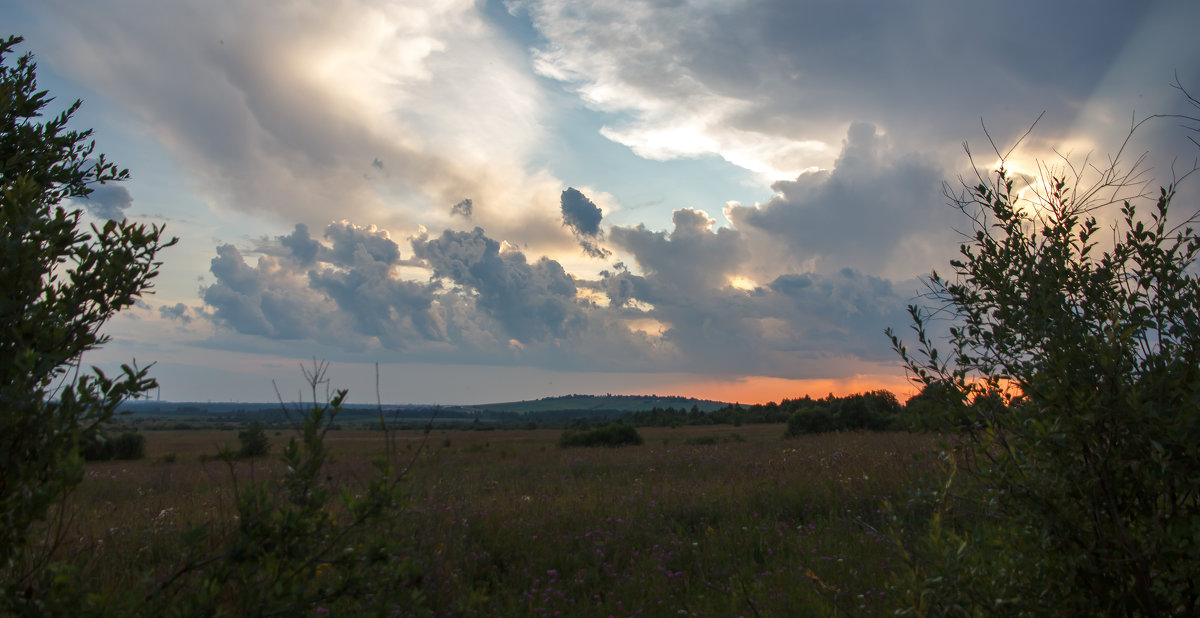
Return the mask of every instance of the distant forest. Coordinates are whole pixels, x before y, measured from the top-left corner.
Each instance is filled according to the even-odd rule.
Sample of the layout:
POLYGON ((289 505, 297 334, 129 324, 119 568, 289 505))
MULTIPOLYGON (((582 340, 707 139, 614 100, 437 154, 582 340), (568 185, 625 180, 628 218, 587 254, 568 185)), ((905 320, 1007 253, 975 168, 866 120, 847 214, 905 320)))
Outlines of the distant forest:
MULTIPOLYGON (((832 395, 817 399, 806 397, 748 406, 688 398, 656 396, 573 395, 528 401, 472 406, 393 406, 347 405, 339 412, 335 427, 370 429, 379 427, 381 419, 389 428, 404 429, 444 428, 490 430, 554 428, 577 429, 617 422, 639 427, 661 427, 789 423, 789 434, 861 429, 882 430, 910 427, 905 412, 918 406, 920 395, 906 407, 890 392, 881 390, 839 397, 832 395)), ((272 427, 284 427, 304 415, 298 404, 287 405, 241 404, 168 403, 143 401, 127 403, 124 419, 144 429, 181 429, 220 426, 232 429, 256 420, 272 427)))

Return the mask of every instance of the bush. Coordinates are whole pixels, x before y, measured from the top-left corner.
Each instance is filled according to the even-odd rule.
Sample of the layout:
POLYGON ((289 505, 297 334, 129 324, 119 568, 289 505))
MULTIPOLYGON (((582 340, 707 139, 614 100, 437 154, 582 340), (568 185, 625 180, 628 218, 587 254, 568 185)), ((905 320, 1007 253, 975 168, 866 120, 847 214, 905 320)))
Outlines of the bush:
POLYGON ((850 430, 873 430, 877 431, 897 428, 903 424, 899 418, 903 409, 893 393, 885 390, 879 390, 837 398, 830 398, 799 409, 788 418, 787 438, 805 434, 850 430))
MULTIPOLYGON (((123 181, 129 174, 95 152, 90 131, 67 130, 68 123, 81 104, 78 100, 57 115, 45 116, 52 97, 37 87, 35 62, 28 53, 12 62, 10 56, 20 37, 0 39, 0 289, 4 290, 0 306, 0 464, 0 579, 6 596, 42 574, 12 572, 13 561, 26 549, 31 528, 82 479, 81 445, 94 436, 125 399, 155 387, 145 368, 124 366, 119 377, 109 377, 97 369, 90 375, 77 369, 82 355, 109 340, 99 331, 116 312, 133 304, 149 289, 158 269, 157 252, 175 242, 162 240, 162 228, 115 221, 83 228, 78 200, 86 199, 96 184, 123 181)), ((42 570, 47 561, 33 559, 34 571, 42 570)))
POLYGON ((564 432, 558 444, 563 447, 588 446, 606 446, 613 447, 625 445, 643 445, 643 439, 634 427, 629 425, 615 423, 598 428, 587 430, 569 430, 564 432))
POLYGON ((953 314, 948 356, 940 354, 927 330, 928 316, 920 307, 910 307, 919 348, 912 353, 889 331, 894 346, 913 376, 944 402, 944 429, 962 432, 961 468, 969 472, 965 485, 948 481, 946 520, 935 523, 929 543, 915 549, 918 558, 905 590, 913 613, 976 615, 1200 615, 1200 414, 1200 282, 1196 274, 1200 237, 1192 228, 1196 215, 1178 224, 1168 216, 1176 188, 1169 185, 1150 198, 1149 215, 1141 214, 1141 194, 1114 202, 1113 194, 1130 188, 1137 172, 1121 173, 1114 162, 1094 183, 1077 175, 1052 175, 1022 194, 1003 162, 990 181, 984 178, 952 198, 975 225, 948 280, 932 273, 927 282, 938 311, 953 314), (1116 225, 1101 224, 1099 217, 1111 214, 1116 225))
POLYGON ((244 458, 249 458, 268 455, 270 449, 269 438, 266 436, 264 424, 259 421, 254 421, 248 425, 246 429, 239 431, 238 436, 240 447, 238 456, 244 458))
POLYGON ((789 438, 805 434, 830 432, 839 428, 829 408, 822 406, 798 410, 788 419, 786 434, 789 438))
POLYGON ((145 436, 135 432, 123 432, 115 438, 98 433, 86 437, 80 444, 80 452, 85 461, 134 460, 142 460, 145 456, 145 436))
POLYGON ((122 432, 112 443, 113 459, 120 460, 142 460, 145 456, 145 446, 146 440, 144 436, 138 433, 132 432, 122 432))

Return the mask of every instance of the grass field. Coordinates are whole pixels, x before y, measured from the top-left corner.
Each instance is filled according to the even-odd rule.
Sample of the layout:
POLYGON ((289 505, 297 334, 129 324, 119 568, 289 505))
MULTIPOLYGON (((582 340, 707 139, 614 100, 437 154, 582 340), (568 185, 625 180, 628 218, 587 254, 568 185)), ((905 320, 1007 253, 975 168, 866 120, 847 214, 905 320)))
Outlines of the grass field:
MULTIPOLYGON (((397 614, 470 615, 721 616, 884 615, 892 610, 886 586, 903 557, 895 521, 918 521, 922 514, 904 511, 908 493, 923 472, 934 438, 906 433, 842 433, 783 440, 783 425, 641 429, 645 445, 619 448, 559 448, 558 430, 399 432, 394 456, 407 471, 402 484, 406 503, 374 534, 403 556, 391 605, 397 614)), ((147 457, 144 461, 93 463, 62 511, 60 556, 71 558, 95 590, 126 589, 172 573, 181 561, 183 531, 207 521, 216 540, 233 526, 235 484, 280 477, 283 470, 277 456, 289 432, 271 436, 272 456, 230 464, 210 458, 222 444, 237 445, 236 431, 147 431, 147 457)), ((333 456, 324 473, 330 486, 354 489, 370 477, 369 457, 386 453, 382 432, 333 430, 326 439, 333 456)), ((313 616, 330 610, 312 607, 313 616)))

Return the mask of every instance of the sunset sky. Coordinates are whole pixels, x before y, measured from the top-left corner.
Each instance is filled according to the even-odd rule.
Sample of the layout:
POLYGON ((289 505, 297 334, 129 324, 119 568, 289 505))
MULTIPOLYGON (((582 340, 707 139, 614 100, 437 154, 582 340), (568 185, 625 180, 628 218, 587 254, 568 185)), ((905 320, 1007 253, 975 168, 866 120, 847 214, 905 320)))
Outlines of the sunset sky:
MULTIPOLYGON (((0 5, 0 21, 39 62, 39 82, 63 103, 84 100, 74 126, 94 128, 98 149, 131 171, 130 182, 102 187, 85 203, 90 215, 161 223, 181 241, 165 253, 154 293, 107 325, 113 340, 85 363, 154 362, 164 401, 273 401, 273 379, 287 397, 298 390, 301 360, 331 360, 334 386, 351 388, 350 402, 375 402, 375 362, 384 403, 484 403, 577 393, 672 394, 750 403, 880 388, 912 394, 883 329, 907 330, 907 312, 930 269, 947 270, 965 224, 946 203, 942 184, 973 173, 963 142, 981 167, 996 161, 982 125, 1000 146, 1009 146, 1045 113, 1011 161, 1018 172, 1035 172, 1037 159, 1103 162, 1119 148, 1134 119, 1189 110, 1174 80, 1200 93, 1200 2, 1161 2, 689 0, 276 1, 44 0, 0 5)), ((1150 153, 1145 166, 1161 184, 1200 153, 1174 121, 1162 118, 1139 131, 1129 153, 1150 153)))

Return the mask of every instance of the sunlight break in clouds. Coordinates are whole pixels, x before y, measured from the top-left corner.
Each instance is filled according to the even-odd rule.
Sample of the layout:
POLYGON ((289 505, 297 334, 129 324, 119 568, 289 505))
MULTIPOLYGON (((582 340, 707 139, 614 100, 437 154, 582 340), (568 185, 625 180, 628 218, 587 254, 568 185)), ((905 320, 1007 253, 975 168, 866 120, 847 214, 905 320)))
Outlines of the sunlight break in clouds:
POLYGON ((588 105, 623 119, 603 128, 602 135, 628 146, 642 157, 660 160, 713 154, 762 176, 769 181, 792 177, 801 172, 827 163, 831 154, 827 145, 819 139, 798 139, 739 126, 739 118, 754 114, 756 106, 748 97, 758 93, 728 93, 714 88, 693 72, 695 59, 686 45, 679 45, 681 37, 703 37, 706 30, 725 15, 740 9, 744 2, 682 3, 667 7, 622 0, 581 4, 553 1, 511 3, 510 11, 528 10, 540 31, 550 41, 548 46, 534 50, 534 66, 539 74, 571 85, 588 105))
POLYGON ((128 2, 117 6, 56 4, 63 47, 46 52, 96 89, 130 107, 195 176, 195 189, 210 196, 228 214, 238 212, 319 227, 336 218, 381 225, 398 230, 450 223, 450 206, 471 198, 474 221, 515 242, 566 249, 573 242, 555 220, 559 183, 540 170, 525 171, 521 166, 545 137, 537 83, 524 71, 521 51, 498 38, 469 1, 431 3, 352 1, 329 5, 299 2, 267 4, 229 0, 217 3, 128 2), (173 22, 186 11, 188 28, 178 29, 173 22))

